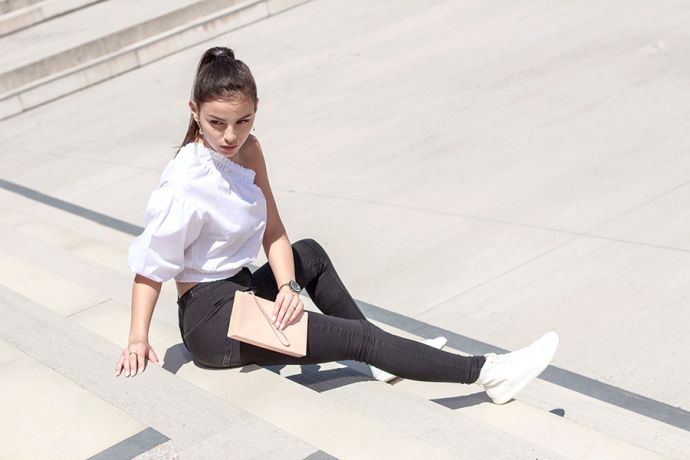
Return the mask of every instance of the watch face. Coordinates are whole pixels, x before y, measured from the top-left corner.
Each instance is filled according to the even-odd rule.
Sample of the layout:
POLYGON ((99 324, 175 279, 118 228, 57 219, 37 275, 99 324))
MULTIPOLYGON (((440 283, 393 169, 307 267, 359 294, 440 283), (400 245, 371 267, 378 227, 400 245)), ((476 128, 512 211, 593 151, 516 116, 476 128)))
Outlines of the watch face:
POLYGON ((295 281, 290 281, 289 284, 290 289, 294 291, 295 292, 300 292, 301 288, 297 282, 295 281))

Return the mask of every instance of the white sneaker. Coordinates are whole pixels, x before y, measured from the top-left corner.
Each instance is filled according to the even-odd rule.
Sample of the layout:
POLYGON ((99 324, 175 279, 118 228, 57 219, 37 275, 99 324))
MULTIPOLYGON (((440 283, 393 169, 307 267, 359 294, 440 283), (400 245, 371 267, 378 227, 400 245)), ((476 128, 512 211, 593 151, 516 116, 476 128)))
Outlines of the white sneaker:
MULTIPOLYGON (((374 379, 381 381, 388 382, 396 378, 396 376, 392 374, 377 368, 378 367, 370 366, 371 372, 374 379)), ((423 343, 437 349, 442 349, 447 342, 447 338, 440 336, 433 339, 428 339, 423 341, 423 343)))
POLYGON ((475 383, 484 386, 486 392, 495 404, 503 404, 509 401, 532 380, 538 376, 547 367, 554 355, 559 342, 558 335, 554 332, 549 332, 527 347, 513 352, 498 355, 493 353, 486 354, 486 361, 481 370, 479 377, 475 383))

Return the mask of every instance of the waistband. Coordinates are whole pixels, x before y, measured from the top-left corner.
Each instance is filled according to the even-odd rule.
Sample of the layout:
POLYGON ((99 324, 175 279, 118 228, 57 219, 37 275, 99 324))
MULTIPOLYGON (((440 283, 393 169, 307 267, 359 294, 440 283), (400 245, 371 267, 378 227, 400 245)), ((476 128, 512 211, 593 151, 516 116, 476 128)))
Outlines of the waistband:
POLYGON ((230 277, 224 279, 198 283, 182 295, 177 301, 178 305, 182 307, 188 302, 202 293, 205 289, 218 283, 230 281, 249 288, 254 289, 253 285, 252 274, 248 267, 242 267, 242 269, 236 274, 230 277))

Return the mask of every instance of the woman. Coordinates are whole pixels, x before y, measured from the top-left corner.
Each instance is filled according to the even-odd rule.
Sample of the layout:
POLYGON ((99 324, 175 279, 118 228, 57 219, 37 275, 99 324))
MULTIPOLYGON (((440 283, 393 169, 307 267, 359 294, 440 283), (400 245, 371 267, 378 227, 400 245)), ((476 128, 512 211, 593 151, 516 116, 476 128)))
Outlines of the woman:
POLYGON ((258 104, 256 85, 249 68, 226 47, 214 47, 204 53, 199 63, 190 101, 191 117, 188 130, 175 157, 164 170, 158 187, 152 194, 147 206, 144 232, 130 245, 129 266, 135 274, 132 296, 132 314, 129 342, 116 365, 116 375, 133 376, 144 369, 146 358, 158 364, 158 358, 148 342, 148 330, 162 282, 174 278, 178 289, 179 325, 184 344, 199 363, 213 367, 233 367, 248 364, 308 364, 342 360, 359 360, 396 376, 418 380, 481 384, 495 403, 504 404, 549 364, 559 340, 554 332, 548 333, 527 348, 508 354, 465 357, 390 334, 368 322, 342 283, 324 249, 314 240, 301 240, 291 245, 279 215, 267 175, 265 160, 258 140, 251 133, 258 104), (272 319, 281 330, 296 321, 304 309, 299 294, 303 286, 322 313, 309 314, 307 356, 296 358, 228 338, 227 333, 235 290, 255 287, 257 296, 275 300, 272 319), (252 274, 246 266, 256 259, 261 244, 269 261, 252 274))

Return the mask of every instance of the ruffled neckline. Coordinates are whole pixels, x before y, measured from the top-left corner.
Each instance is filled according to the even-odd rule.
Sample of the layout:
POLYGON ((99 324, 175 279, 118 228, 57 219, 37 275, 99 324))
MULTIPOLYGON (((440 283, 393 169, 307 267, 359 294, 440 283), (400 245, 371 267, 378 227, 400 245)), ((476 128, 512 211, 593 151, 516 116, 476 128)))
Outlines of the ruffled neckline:
POLYGON ((214 150, 209 148, 202 144, 194 142, 190 142, 194 148, 198 158, 211 163, 220 171, 229 175, 243 182, 250 183, 254 183, 255 171, 249 168, 243 166, 228 158, 214 150))

